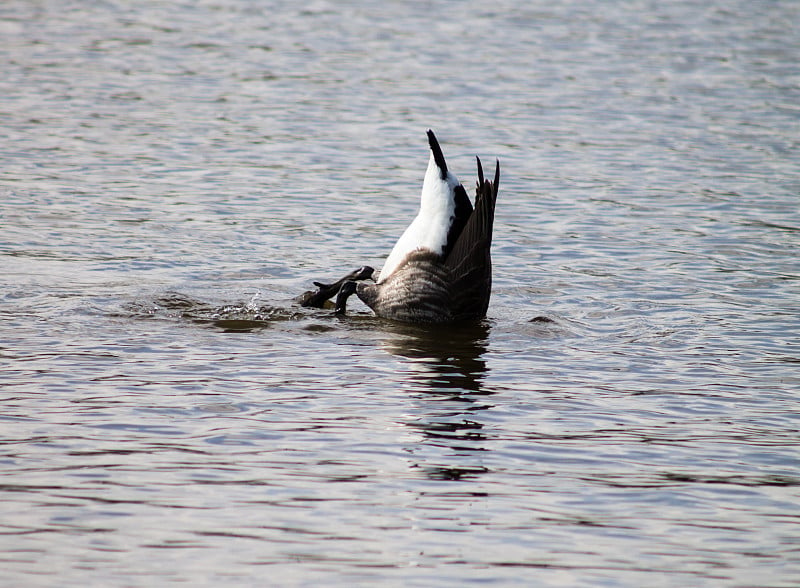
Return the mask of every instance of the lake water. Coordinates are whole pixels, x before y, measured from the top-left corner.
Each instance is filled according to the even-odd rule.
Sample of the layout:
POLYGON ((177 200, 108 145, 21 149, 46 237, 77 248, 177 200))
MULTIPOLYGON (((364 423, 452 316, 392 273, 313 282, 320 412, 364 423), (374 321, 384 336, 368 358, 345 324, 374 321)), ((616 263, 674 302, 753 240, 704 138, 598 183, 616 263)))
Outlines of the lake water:
POLYGON ((798 586, 800 578, 800 4, 789 0, 482 2, 27 1, 9 0, 0 5, 0 162, 0 440, 0 585, 9 586, 273 585, 278 586, 798 586), (416 211, 427 155, 426 129, 435 129, 452 170, 471 188, 477 155, 502 167, 493 250, 495 286, 487 320, 469 328, 415 328, 376 319, 353 297, 347 319, 291 303, 316 280, 334 279, 365 263, 378 267, 416 211))

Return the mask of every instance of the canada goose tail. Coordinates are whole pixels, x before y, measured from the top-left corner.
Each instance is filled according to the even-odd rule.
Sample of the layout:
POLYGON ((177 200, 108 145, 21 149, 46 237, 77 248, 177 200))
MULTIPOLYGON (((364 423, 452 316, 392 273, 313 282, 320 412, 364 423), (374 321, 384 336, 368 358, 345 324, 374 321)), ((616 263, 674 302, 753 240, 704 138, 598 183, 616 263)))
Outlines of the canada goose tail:
POLYGON ((435 135, 430 128, 427 133, 429 144, 434 161, 439 171, 440 178, 443 180, 447 180, 448 169, 441 148, 435 135))
POLYGON ((380 284, 402 265, 407 255, 418 249, 428 250, 444 258, 449 253, 472 212, 472 206, 465 191, 454 174, 449 170, 437 138, 431 129, 427 133, 430 149, 430 155, 424 178, 421 192, 419 213, 401 236, 387 258, 378 280, 380 284))
POLYGON ((439 202, 447 208, 447 213, 441 220, 449 224, 441 253, 445 258, 449 255, 468 220, 473 211, 473 207, 464 188, 453 174, 449 172, 442 150, 433 131, 429 129, 427 133, 431 154, 432 162, 439 171, 439 184, 443 189, 439 202))

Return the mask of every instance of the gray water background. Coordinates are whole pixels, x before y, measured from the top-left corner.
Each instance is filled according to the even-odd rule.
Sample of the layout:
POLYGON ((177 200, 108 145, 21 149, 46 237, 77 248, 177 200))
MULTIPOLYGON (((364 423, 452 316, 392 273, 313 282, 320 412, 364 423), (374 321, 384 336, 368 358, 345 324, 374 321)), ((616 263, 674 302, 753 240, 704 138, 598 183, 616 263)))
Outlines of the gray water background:
POLYGON ((0 440, 0 583, 5 586, 318 585, 444 586, 800 586, 800 3, 787 0, 487 2, 9 1, 0 4, 0 440), (378 267, 415 212, 428 153, 424 131, 435 129, 452 170, 471 187, 476 154, 503 167, 493 250, 495 284, 488 319, 471 329, 413 328, 375 319, 354 298, 347 320, 291 303, 314 280, 334 278, 365 263, 378 267))

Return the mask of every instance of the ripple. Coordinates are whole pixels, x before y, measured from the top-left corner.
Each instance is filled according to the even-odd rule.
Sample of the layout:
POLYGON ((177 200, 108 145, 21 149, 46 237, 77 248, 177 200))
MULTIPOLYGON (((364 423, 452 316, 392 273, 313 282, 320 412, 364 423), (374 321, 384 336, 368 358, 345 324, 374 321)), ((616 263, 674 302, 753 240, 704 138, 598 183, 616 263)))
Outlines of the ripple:
POLYGON ((3 571, 13 584, 253 584, 267 570, 276 583, 452 586, 456 583, 639 586, 797 585, 798 387, 798 213, 796 39, 794 5, 738 1, 699 9, 675 3, 641 6, 601 3, 463 5, 458 12, 406 3, 253 4, 232 0, 212 5, 163 3, 57 7, 50 3, 11 3, 0 23, 4 36, 2 195, 0 374, 4 391, 2 445, 3 571), (493 246, 494 290, 487 320, 468 328, 418 327, 378 319, 356 301, 347 319, 292 303, 313 282, 365 264, 378 267, 416 209, 430 126, 448 146, 450 167, 471 187, 475 156, 500 158, 506 171, 493 246))

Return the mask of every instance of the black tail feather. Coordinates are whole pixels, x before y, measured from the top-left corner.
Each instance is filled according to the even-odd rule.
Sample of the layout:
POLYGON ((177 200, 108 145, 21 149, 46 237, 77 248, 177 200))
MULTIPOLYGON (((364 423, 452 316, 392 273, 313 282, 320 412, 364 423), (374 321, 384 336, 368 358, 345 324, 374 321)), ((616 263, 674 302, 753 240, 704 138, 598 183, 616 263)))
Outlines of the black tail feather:
POLYGON ((439 169, 441 179, 446 179, 448 170, 441 148, 432 130, 428 129, 427 134, 430 147, 436 164, 439 169))

